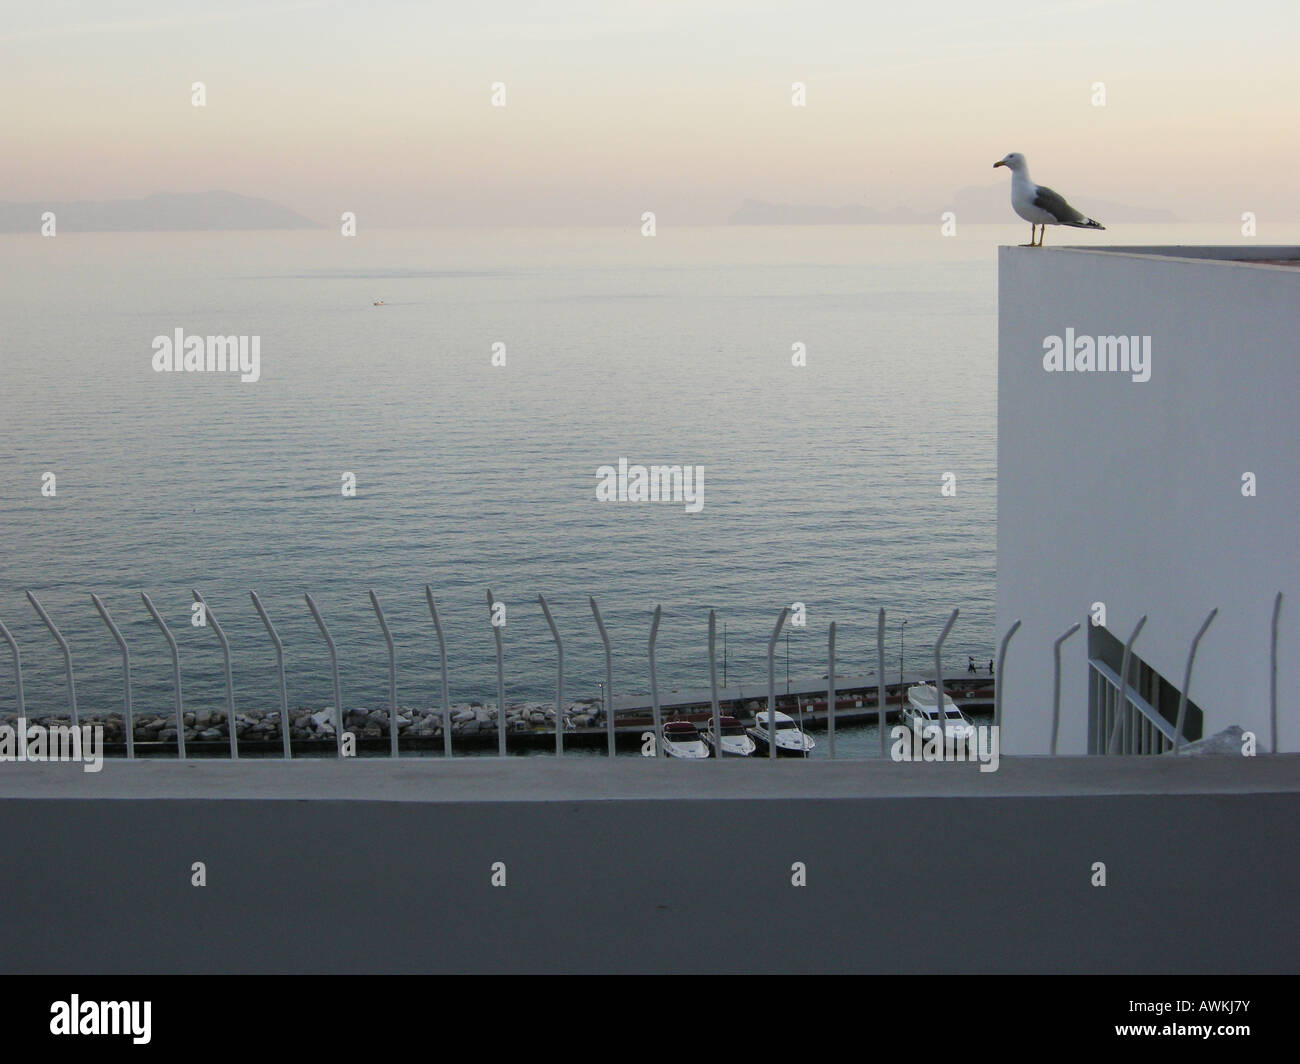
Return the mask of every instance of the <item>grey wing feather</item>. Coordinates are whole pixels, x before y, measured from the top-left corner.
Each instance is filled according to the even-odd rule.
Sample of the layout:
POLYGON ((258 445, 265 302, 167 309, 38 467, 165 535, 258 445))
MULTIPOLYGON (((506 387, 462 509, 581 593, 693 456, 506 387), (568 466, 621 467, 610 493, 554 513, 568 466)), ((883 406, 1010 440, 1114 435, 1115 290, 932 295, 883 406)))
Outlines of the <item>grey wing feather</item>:
POLYGON ((1050 188, 1041 185, 1036 187, 1034 205, 1047 211, 1055 217, 1059 223, 1066 224, 1084 222, 1088 220, 1077 210, 1069 205, 1062 196, 1050 188))

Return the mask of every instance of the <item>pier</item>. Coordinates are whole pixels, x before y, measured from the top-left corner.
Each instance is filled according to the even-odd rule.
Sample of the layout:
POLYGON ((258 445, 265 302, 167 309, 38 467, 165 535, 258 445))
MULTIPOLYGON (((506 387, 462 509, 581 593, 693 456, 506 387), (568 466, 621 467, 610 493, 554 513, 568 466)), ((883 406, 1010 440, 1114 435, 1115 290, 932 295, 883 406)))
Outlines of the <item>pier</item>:
MULTIPOLYGON (((775 707, 809 731, 825 731, 829 721, 826 677, 804 677, 777 685, 775 707)), ((874 674, 836 675, 836 728, 871 726, 878 722, 877 691, 874 674)), ((616 749, 629 752, 641 748, 644 733, 654 730, 652 699, 634 694, 614 698, 616 749)), ((242 756, 282 757, 283 747, 275 715, 256 712, 236 714, 239 750, 242 756)), ((609 737, 599 698, 573 700, 568 718, 591 721, 564 729, 565 748, 594 749, 606 746, 609 737)), ((354 733, 358 755, 391 754, 387 709, 348 709, 348 728, 354 733)), ((186 729, 185 757, 229 757, 229 741, 221 711, 200 711, 202 719, 186 729)), ((983 717, 994 712, 995 677, 969 674, 945 681, 945 690, 959 707, 972 716, 983 717)), ((662 720, 688 720, 706 728, 712 713, 708 688, 666 691, 660 703, 662 720)), ((528 723, 513 718, 507 731, 509 750, 549 751, 555 748, 554 707, 546 703, 545 720, 528 723)), ((163 728, 165 718, 137 720, 133 747, 136 757, 165 758, 178 753, 174 727, 163 728)), ((755 711, 767 707, 764 685, 739 684, 719 689, 719 711, 749 724, 755 711)), ((446 752, 440 727, 400 727, 399 749, 414 754, 446 752)), ((498 737, 494 722, 491 728, 460 729, 458 721, 452 732, 455 749, 471 754, 497 749, 498 737)), ((902 680, 886 683, 886 724, 896 723, 908 687, 935 681, 921 673, 905 673, 902 680)), ((292 739, 291 750, 295 757, 336 753, 333 732, 319 737, 292 739)), ((126 742, 109 737, 104 744, 104 753, 113 757, 126 755, 126 742)), ((486 712, 495 721, 495 705, 473 702, 467 707, 486 712)), ((431 725, 438 712, 431 708, 402 713, 423 713, 431 725)), ((536 703, 506 703, 511 714, 536 703)), ((83 723, 94 723, 101 715, 88 715, 83 723)))

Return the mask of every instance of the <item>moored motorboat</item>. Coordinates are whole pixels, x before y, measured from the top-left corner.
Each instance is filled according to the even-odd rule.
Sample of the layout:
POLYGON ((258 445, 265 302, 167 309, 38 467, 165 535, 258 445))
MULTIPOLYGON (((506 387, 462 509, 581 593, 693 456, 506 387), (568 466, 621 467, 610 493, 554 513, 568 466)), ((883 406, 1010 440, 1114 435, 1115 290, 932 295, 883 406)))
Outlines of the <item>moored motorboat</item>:
MULTIPOLYGON (((807 756, 816 745, 813 739, 805 733, 790 716, 780 711, 773 711, 773 722, 775 726, 775 742, 777 756, 807 756)), ((753 738, 760 752, 769 753, 769 724, 768 711, 764 709, 755 712, 754 723, 748 730, 748 734, 753 738)))
POLYGON ((696 725, 689 721, 670 721, 664 724, 662 747, 664 756, 681 759, 704 759, 709 756, 709 752, 696 725))
MULTIPOLYGON (((739 720, 732 716, 722 716, 720 720, 721 740, 721 757, 750 757, 757 749, 756 743, 739 720)), ((711 720, 703 737, 715 757, 719 755, 719 745, 711 720)))
POLYGON ((945 691, 942 698, 943 714, 941 726, 939 707, 940 701, 935 686, 930 684, 920 684, 908 687, 906 699, 900 710, 902 719, 912 730, 915 742, 919 744, 926 742, 936 743, 942 726, 944 749, 953 749, 973 741, 975 734, 974 725, 945 691))

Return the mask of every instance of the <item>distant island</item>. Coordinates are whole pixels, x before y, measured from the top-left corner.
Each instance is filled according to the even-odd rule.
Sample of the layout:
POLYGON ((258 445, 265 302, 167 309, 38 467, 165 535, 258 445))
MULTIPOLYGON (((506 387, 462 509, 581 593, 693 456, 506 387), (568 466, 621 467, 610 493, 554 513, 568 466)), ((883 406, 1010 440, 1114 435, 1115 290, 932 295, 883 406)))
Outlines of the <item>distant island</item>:
MULTIPOLYGON (((1019 224, 1020 220, 1011 210, 1006 182, 985 186, 964 188, 958 191, 946 205, 938 205, 926 212, 907 207, 899 207, 883 210, 863 205, 825 206, 770 203, 747 199, 727 220, 729 225, 860 225, 883 224, 935 224, 944 211, 953 211, 959 223, 973 224, 1011 222, 1019 224)), ((1081 199, 1080 209, 1104 222, 1153 223, 1171 223, 1181 221, 1173 212, 1166 209, 1128 206, 1099 199, 1081 199)))
POLYGON ((320 228, 317 224, 289 209, 270 201, 221 191, 191 194, 157 193, 141 199, 128 200, 53 202, 0 202, 0 233, 39 233, 44 212, 54 212, 58 232, 168 231, 320 228))

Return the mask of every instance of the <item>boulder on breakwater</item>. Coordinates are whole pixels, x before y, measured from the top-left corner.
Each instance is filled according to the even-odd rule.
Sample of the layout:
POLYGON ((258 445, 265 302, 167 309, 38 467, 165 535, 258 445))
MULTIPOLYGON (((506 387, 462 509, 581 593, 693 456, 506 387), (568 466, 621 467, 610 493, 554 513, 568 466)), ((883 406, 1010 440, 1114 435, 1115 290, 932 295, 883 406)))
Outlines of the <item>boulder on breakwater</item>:
MULTIPOLYGON (((293 741, 334 741, 335 713, 331 706, 318 709, 302 707, 289 709, 290 736, 293 741)), ((280 709, 236 709, 235 724, 237 738, 243 741, 281 742, 282 730, 280 709)), ((229 742, 229 731, 225 707, 184 711, 182 718, 186 742, 229 742)), ((497 732, 496 705, 474 702, 450 706, 452 736, 497 732)), ((398 737, 439 738, 443 735, 442 711, 437 707, 397 706, 398 737)), ((131 716, 135 743, 175 744, 178 738, 175 713, 160 714, 136 709, 131 716)), ((555 714, 553 703, 525 702, 506 705, 506 730, 554 732, 555 714)), ((347 709, 343 727, 361 739, 387 739, 391 716, 387 707, 347 709)), ((124 713, 79 713, 81 726, 102 727, 105 744, 125 744, 124 713)), ((595 726, 599 721, 599 708, 586 700, 567 704, 562 724, 565 730, 595 726)), ((25 714, 26 724, 46 727, 71 724, 67 712, 25 714)), ((16 726, 15 714, 0 714, 0 725, 16 726)))

